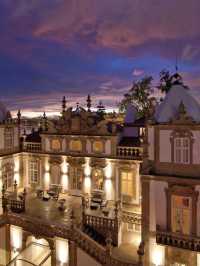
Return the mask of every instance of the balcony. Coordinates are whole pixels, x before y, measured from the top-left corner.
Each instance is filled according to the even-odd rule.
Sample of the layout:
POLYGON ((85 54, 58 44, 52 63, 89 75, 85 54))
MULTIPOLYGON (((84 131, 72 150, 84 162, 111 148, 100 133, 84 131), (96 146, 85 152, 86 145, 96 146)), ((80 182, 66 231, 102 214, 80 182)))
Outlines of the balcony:
POLYGON ((24 151, 31 152, 40 152, 42 150, 42 146, 41 143, 25 143, 23 149, 24 151))
POLYGON ((183 235, 176 233, 165 231, 161 231, 158 225, 157 227, 156 236, 156 240, 157 244, 165 245, 185 249, 192 251, 200 252, 200 239, 199 237, 183 235))
POLYGON ((142 159, 143 149, 140 147, 134 147, 122 146, 118 146, 117 149, 117 156, 121 158, 134 159, 142 160, 140 159, 142 159))

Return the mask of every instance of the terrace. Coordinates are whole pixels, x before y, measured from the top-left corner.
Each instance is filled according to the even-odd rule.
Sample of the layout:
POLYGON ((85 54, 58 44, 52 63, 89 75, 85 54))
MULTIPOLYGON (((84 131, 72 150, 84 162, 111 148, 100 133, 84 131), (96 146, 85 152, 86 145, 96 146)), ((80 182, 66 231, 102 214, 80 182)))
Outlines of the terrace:
MULTIPOLYGON (((96 210, 92 210, 87 206, 86 202, 83 198, 71 196, 66 193, 60 193, 58 200, 51 196, 47 200, 40 196, 34 191, 17 191, 7 194, 3 189, 2 200, 2 204, 4 215, 7 218, 6 223, 22 227, 24 230, 29 232, 33 235, 39 235, 45 238, 52 238, 56 236, 62 238, 67 239, 76 238, 76 242, 82 239, 91 247, 91 256, 95 257, 96 249, 99 249, 100 254, 106 252, 107 240, 110 236, 110 243, 117 247, 112 249, 112 259, 118 261, 124 261, 134 266, 138 260, 137 247, 132 245, 123 245, 118 246, 118 234, 120 221, 119 218, 119 210, 117 205, 110 203, 110 209, 109 214, 104 214, 100 209, 96 210), (64 202, 64 208, 61 208, 61 202, 64 202)), ((135 224, 141 222, 138 214, 136 214, 131 217, 130 213, 124 212, 121 219, 132 220, 135 224)), ((77 243, 84 250, 83 242, 77 243)))

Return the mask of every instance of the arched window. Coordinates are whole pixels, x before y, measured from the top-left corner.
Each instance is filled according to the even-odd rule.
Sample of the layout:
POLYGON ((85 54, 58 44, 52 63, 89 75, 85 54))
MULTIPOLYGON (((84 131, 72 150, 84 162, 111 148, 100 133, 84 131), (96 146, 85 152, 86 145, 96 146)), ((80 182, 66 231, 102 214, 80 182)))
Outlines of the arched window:
POLYGON ((174 131, 171 136, 172 154, 172 162, 179 164, 191 164, 193 160, 192 156, 193 144, 193 137, 191 132, 187 131, 174 131))
POLYGON ((5 189, 7 189, 12 188, 13 184, 14 174, 14 168, 13 164, 7 163, 9 164, 4 165, 2 168, 2 177, 3 183, 5 187, 5 189))
POLYGON ((101 169, 94 169, 92 172, 92 177, 93 189, 96 189, 103 190, 103 183, 104 179, 103 170, 101 169))
POLYGON ((80 140, 71 140, 70 145, 70 150, 73 151, 82 151, 82 144, 80 140))
POLYGON ((13 128, 7 127, 9 128, 5 128, 5 135, 4 133, 5 141, 5 149, 12 149, 14 145, 14 135, 13 128))

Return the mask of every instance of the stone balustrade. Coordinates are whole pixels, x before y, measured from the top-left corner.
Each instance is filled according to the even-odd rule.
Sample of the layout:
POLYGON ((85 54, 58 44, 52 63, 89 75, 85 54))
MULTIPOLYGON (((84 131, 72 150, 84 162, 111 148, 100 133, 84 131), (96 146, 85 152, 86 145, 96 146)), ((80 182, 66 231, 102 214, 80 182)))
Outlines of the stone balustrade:
POLYGON ((34 152, 40 152, 42 151, 42 147, 41 143, 25 143, 23 147, 23 151, 34 152))
POLYGON ((98 216, 95 216, 83 213, 82 221, 84 226, 89 226, 102 235, 105 239, 110 235, 112 240, 112 244, 116 246, 118 246, 118 239, 119 227, 119 223, 118 219, 98 216))
POLYGON ((121 158, 137 159, 141 159, 142 157, 142 148, 140 147, 132 147, 121 146, 117 147, 117 156, 121 158))
POLYGON ((164 231, 161 231, 159 227, 160 226, 157 226, 156 237, 156 242, 159 244, 176 247, 179 248, 200 252, 200 238, 193 236, 182 235, 182 234, 164 231))
POLYGON ((0 216, 0 226, 3 226, 7 224, 14 225, 21 227, 25 231, 37 236, 41 236, 43 238, 51 238, 58 237, 70 240, 75 242, 77 247, 78 247, 84 251, 102 265, 107 266, 143 266, 139 257, 138 263, 128 263, 124 262, 112 257, 112 246, 108 244, 105 248, 92 239, 73 224, 73 220, 71 226, 61 225, 63 224, 58 224, 46 221, 42 221, 39 219, 27 216, 23 214, 17 214, 8 212, 5 214, 0 216))

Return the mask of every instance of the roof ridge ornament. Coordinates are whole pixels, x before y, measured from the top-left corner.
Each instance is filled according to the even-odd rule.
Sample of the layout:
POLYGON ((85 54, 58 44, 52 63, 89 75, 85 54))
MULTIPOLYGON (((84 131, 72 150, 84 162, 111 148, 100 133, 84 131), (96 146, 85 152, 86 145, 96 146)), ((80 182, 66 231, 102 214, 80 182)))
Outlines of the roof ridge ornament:
POLYGON ((181 101, 178 108, 178 114, 176 118, 171 121, 174 124, 190 124, 194 123, 194 120, 188 115, 186 107, 183 102, 184 101, 181 101))

